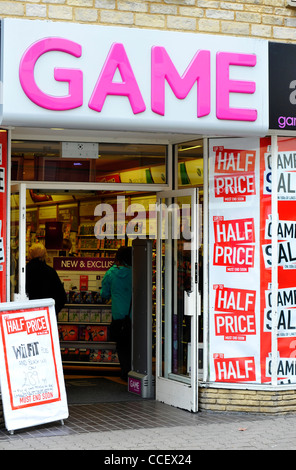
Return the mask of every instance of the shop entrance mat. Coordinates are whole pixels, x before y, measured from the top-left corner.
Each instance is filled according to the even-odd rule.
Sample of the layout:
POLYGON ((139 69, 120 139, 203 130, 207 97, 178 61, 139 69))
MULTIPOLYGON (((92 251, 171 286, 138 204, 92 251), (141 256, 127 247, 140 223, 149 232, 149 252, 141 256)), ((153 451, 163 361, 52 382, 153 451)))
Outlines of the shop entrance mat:
POLYGON ((74 404, 106 403, 115 402, 143 400, 141 397, 132 393, 128 392, 127 383, 121 382, 120 380, 116 381, 115 379, 102 377, 86 378, 80 378, 74 379, 65 379, 66 390, 68 403, 69 405, 74 404))

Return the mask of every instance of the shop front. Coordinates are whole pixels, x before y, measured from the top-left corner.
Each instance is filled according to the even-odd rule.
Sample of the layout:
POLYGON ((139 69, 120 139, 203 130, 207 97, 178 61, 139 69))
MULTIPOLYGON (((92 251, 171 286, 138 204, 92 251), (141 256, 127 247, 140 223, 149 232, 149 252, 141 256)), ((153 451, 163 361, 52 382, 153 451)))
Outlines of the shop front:
MULTIPOLYGON (((198 366, 196 361, 198 348, 202 341, 198 339, 198 274, 197 267, 202 258, 202 249, 192 249, 193 245, 200 246, 196 237, 201 235, 200 223, 203 203, 203 141, 198 140, 182 146, 178 172, 180 183, 187 186, 191 176, 194 184, 175 190, 168 190, 164 184, 169 146, 156 144, 120 144, 100 143, 100 156, 97 160, 95 181, 101 178, 111 182, 79 182, 83 171, 78 163, 83 162, 82 158, 72 158, 73 172, 69 171, 69 159, 65 160, 67 175, 73 179, 71 183, 64 181, 62 147, 59 142, 11 139, 11 172, 16 176, 12 178, 10 198, 10 259, 9 294, 11 300, 18 300, 25 297, 25 273, 29 247, 36 242, 45 244, 48 256, 47 262, 55 268, 64 285, 68 297, 66 305, 58 315, 58 325, 64 370, 69 374, 75 370, 82 373, 119 374, 119 362, 115 344, 110 339, 111 306, 102 302, 99 294, 103 277, 112 264, 117 249, 123 245, 132 246, 135 239, 149 240, 152 245, 152 267, 150 292, 152 337, 151 341, 153 376, 159 366, 161 381, 156 385, 163 401, 169 390, 174 404, 190 408, 192 400, 192 371, 195 366, 194 376, 197 384, 198 366), (35 175, 39 173, 43 175, 47 171, 55 175, 51 180, 37 179, 35 175), (137 179, 136 183, 121 183, 125 179, 137 179), (47 167, 40 170, 39 165, 45 160, 47 167), (189 167, 184 181, 184 163, 189 167), (111 171, 101 176, 109 164, 111 171), (195 168, 195 174, 189 171, 190 165, 195 168), (188 298, 188 304, 184 307, 184 298, 188 298), (118 173, 114 174, 114 166, 118 167, 118 173), (159 334, 161 339, 159 344, 157 340, 159 334)), ((193 393, 197 400, 197 388, 193 393)))
POLYGON ((58 317, 62 357, 65 368, 94 367, 118 368, 115 346, 109 340, 110 307, 101 303, 97 295, 104 275, 118 246, 131 245, 136 238, 151 240, 153 248, 151 291, 153 368, 156 399, 194 412, 201 408, 224 409, 247 406, 248 392, 254 395, 254 411, 258 411, 258 394, 264 393, 269 401, 272 394, 294 392, 296 372, 294 364, 295 338, 295 226, 294 137, 282 135, 284 125, 292 127, 292 118, 270 105, 271 85, 268 68, 284 54, 273 53, 273 45, 261 40, 181 33, 4 19, 2 23, 2 165, 5 170, 7 214, 3 211, 1 238, 3 248, 1 301, 13 301, 25 295, 26 252, 33 242, 40 241, 47 247, 49 262, 55 267, 68 293, 68 303, 58 317), (89 331, 101 339, 89 346, 89 331), (270 130, 271 113, 279 114, 270 130))

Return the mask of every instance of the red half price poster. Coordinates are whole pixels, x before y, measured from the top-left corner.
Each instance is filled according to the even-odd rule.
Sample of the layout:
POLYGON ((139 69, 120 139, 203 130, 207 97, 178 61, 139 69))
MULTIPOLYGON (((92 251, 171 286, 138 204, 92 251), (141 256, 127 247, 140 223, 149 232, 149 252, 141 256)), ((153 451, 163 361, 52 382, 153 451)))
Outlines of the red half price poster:
POLYGON ((43 300, 22 302, 2 303, 0 310, 0 330, 1 334, 0 349, 0 373, 1 391, 5 422, 7 429, 12 430, 61 419, 68 418, 68 412, 65 389, 54 304, 52 298, 43 300))

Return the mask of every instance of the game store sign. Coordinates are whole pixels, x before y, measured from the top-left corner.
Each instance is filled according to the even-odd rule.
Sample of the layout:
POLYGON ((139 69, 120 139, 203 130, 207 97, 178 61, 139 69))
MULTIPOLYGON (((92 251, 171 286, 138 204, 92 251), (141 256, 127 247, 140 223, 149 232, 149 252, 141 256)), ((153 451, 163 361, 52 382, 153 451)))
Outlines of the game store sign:
POLYGON ((3 84, 2 125, 75 128, 126 131, 166 132, 245 135, 265 135, 268 128, 268 43, 258 39, 220 36, 138 29, 5 18, 2 22, 2 32, 3 84))
POLYGON ((296 130, 296 67, 295 62, 296 44, 273 43, 269 43, 269 115, 270 129, 275 129, 289 131, 296 130))

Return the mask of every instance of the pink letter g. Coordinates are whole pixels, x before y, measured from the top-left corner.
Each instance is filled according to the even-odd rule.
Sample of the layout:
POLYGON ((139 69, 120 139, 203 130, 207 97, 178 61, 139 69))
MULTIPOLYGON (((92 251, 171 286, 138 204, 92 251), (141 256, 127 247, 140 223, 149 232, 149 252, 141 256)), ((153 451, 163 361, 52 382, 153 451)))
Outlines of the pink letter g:
POLYGON ((54 76, 55 80, 68 82, 69 86, 69 93, 65 96, 55 96, 49 95, 41 91, 37 85, 34 78, 34 67, 39 57, 46 52, 55 51, 61 51, 80 58, 82 50, 80 45, 72 41, 66 39, 55 37, 57 38, 46 38, 38 41, 30 46, 23 55, 20 62, 19 73, 20 82, 23 90, 30 100, 39 106, 47 109, 59 111, 77 108, 83 104, 83 76, 82 71, 77 69, 54 68, 54 76))

